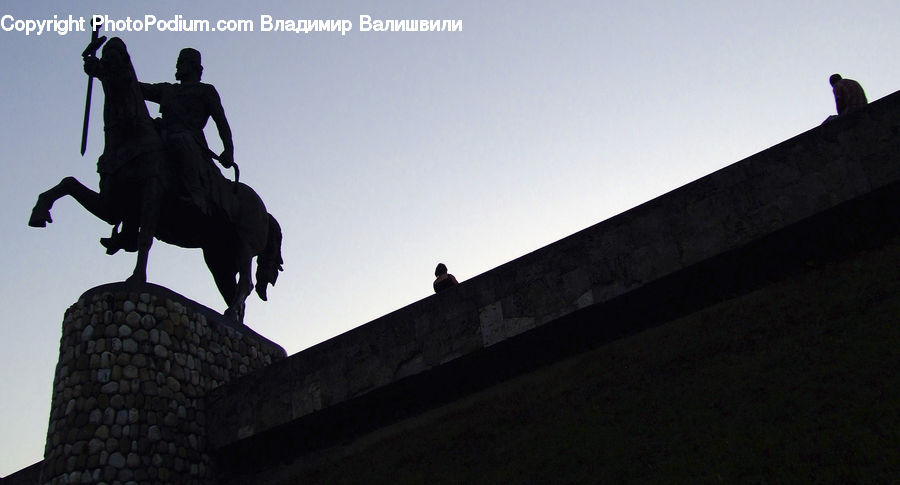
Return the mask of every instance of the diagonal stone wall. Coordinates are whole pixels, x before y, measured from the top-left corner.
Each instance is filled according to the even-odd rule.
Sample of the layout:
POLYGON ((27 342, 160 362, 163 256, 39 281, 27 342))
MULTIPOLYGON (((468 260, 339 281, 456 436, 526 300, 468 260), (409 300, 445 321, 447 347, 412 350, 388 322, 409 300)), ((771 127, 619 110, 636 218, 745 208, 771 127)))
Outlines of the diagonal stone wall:
MULTIPOLYGON (((831 121, 635 208, 494 269, 439 295, 433 295, 275 364, 255 378, 238 380, 212 392, 210 442, 215 448, 238 453, 240 442, 266 443, 283 428, 295 434, 317 420, 351 407, 353 402, 413 377, 451 367, 453 363, 489 354, 493 348, 584 311, 652 289, 656 283, 691 270, 700 279, 704 264, 756 245, 754 258, 733 261, 700 291, 716 292, 715 286, 729 287, 764 261, 779 262, 779 246, 801 237, 805 242, 797 251, 817 249, 814 232, 829 225, 800 225, 873 193, 889 191, 900 182, 900 93, 894 93, 853 114, 831 121)), ((678 305, 663 294, 655 297, 661 305, 678 305)), ((400 393, 392 395, 397 399, 417 399, 400 393)), ((515 364, 490 361, 499 366, 515 364)))
POLYGON ((65 314, 51 405, 51 412, 41 484, 103 483, 116 484, 213 484, 206 428, 208 419, 204 396, 216 387, 284 358, 284 350, 245 327, 232 324, 213 311, 157 285, 129 285, 123 283, 105 285, 86 292, 65 314))

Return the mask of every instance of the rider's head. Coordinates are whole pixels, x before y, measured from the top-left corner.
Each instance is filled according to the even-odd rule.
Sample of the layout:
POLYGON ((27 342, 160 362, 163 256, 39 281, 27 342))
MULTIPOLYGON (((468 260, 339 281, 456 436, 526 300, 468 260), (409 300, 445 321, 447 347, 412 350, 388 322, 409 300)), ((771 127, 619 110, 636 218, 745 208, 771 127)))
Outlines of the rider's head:
POLYGON ((192 48, 183 48, 180 52, 176 65, 175 79, 184 82, 195 82, 201 79, 203 68, 201 64, 201 57, 200 52, 192 48))
POLYGON ((840 74, 832 74, 829 79, 829 83, 833 86, 839 81, 843 78, 840 74))

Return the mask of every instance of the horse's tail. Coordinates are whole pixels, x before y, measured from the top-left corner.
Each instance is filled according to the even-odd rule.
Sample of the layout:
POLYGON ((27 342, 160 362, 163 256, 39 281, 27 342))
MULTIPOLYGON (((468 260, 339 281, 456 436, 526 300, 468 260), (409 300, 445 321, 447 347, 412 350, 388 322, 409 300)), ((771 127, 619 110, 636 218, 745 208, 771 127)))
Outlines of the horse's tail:
POLYGON ((265 301, 267 298, 266 292, 268 284, 275 285, 279 272, 283 270, 283 261, 281 252, 282 234, 280 225, 272 215, 268 214, 268 231, 266 247, 257 259, 256 282, 255 290, 260 298, 265 301))

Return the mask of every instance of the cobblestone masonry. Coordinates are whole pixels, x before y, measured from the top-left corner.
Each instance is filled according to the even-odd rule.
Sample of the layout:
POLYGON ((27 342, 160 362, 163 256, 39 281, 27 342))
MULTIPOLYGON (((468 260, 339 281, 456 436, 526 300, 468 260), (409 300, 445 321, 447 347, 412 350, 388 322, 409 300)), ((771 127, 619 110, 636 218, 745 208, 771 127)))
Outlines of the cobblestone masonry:
POLYGON ((204 394, 222 384, 284 358, 284 350, 245 327, 226 323, 221 316, 162 287, 143 285, 137 289, 119 283, 91 289, 66 311, 62 327, 59 361, 56 370, 41 483, 53 485, 87 483, 133 485, 156 484, 210 484, 212 475, 207 445, 204 394))

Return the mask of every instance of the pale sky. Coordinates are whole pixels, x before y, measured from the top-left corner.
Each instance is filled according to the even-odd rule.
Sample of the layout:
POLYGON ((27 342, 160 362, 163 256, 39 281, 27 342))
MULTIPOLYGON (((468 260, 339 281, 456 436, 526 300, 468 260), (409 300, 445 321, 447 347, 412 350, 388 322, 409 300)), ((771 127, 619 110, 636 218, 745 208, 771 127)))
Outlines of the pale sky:
MULTIPOLYGON (((835 108, 827 76, 836 72, 861 82, 871 102, 900 89, 900 1, 878 1, 557 1, 341 1, 91 2, 93 10, 80 10, 81 1, 3 1, 0 13, 20 20, 104 14, 117 19, 153 15, 160 19, 254 20, 257 32, 121 32, 141 81, 173 81, 178 50, 193 46, 203 53, 204 80, 218 88, 231 126, 242 180, 255 188, 284 229, 284 270, 267 303, 249 297, 246 323, 293 354, 430 295, 435 264, 443 261, 461 282, 819 125, 835 108), (380 19, 461 19, 462 32, 359 32, 359 15, 380 19), (352 32, 259 32, 261 14, 286 19, 350 19, 352 32)), ((0 371, 0 477, 42 460, 63 313, 86 289, 127 278, 134 264, 133 254, 106 255, 98 242, 110 229, 71 200, 60 200, 53 209, 54 224, 39 230, 25 224, 38 194, 70 174, 96 190, 96 158, 102 150, 102 90, 95 84, 88 149, 84 157, 78 155, 86 84, 80 54, 90 37, 88 32, 31 34, 0 31, 3 99, 2 226, 4 233, 0 371)), ((225 308, 199 253, 156 242, 150 255, 148 279, 218 311, 225 308)), ((207 136, 216 150, 221 146, 211 122, 207 136)))

